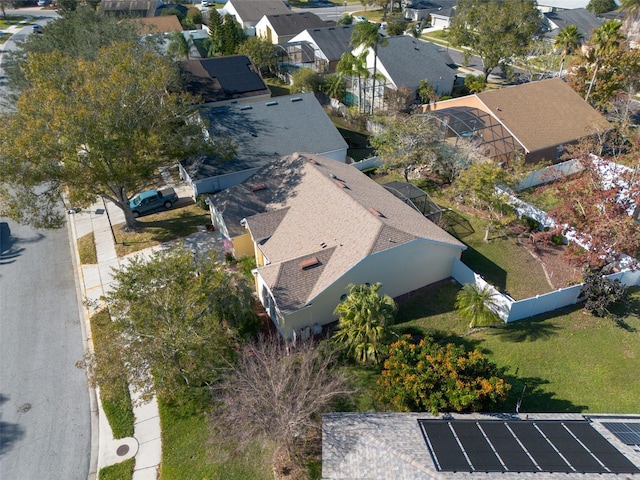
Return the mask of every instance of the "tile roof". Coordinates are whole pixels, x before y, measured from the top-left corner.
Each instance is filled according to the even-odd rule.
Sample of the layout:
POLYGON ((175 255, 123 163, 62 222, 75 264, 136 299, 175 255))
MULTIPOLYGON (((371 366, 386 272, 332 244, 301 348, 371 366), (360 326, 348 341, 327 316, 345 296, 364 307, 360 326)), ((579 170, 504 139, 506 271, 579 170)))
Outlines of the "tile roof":
POLYGON ((427 79, 433 84, 438 83, 438 79, 453 79, 456 71, 449 66, 454 64, 453 60, 449 57, 444 47, 420 40, 407 35, 386 38, 386 44, 381 44, 378 48, 378 59, 390 76, 394 84, 398 87, 409 87, 414 88, 418 86, 422 80, 427 79))
POLYGON ((611 128, 610 124, 577 93, 559 78, 534 82, 485 91, 475 95, 488 109, 530 153, 550 146, 571 142, 597 132, 601 132, 611 128))
POLYGON ((316 28, 310 28, 305 31, 324 55, 328 61, 335 61, 339 60, 344 52, 351 51, 350 40, 355 25, 336 25, 336 26, 316 28))
MULTIPOLYGON (((280 308, 284 305, 292 311, 302 307, 369 255, 419 239, 464 249, 464 245, 352 166, 314 155, 302 154, 283 158, 277 163, 282 170, 280 187, 273 189, 272 198, 265 198, 265 211, 289 208, 270 237, 259 246, 270 264, 258 269, 270 287, 280 308), (319 268, 313 268, 299 275, 313 277, 313 288, 307 288, 308 282, 294 281, 284 275, 302 258, 314 256, 322 257, 332 250, 331 258, 319 268), (304 284, 304 294, 293 290, 304 284), (378 216, 371 208, 383 215, 378 216), (296 298, 297 304, 291 303, 296 298)), ((264 239, 264 218, 261 214, 247 218, 247 224, 255 240, 264 239), (256 237, 253 226, 256 220, 260 236, 256 237)), ((261 182, 264 176, 259 173, 251 179, 251 183, 261 182)))
POLYGON ((184 74, 185 86, 188 91, 202 98, 202 103, 206 103, 243 98, 259 95, 270 95, 270 92, 256 68, 245 55, 230 55, 232 56, 215 57, 200 59, 192 59, 185 62, 180 62, 180 66, 184 74))
POLYGON ((284 14, 291 11, 284 1, 280 0, 230 0, 226 3, 231 4, 243 22, 257 23, 264 15, 280 14, 284 14))
POLYGON ((296 35, 306 29, 313 28, 323 27, 327 26, 327 23, 315 14, 308 12, 288 12, 290 13, 278 14, 273 14, 265 15, 268 21, 278 36, 296 35))
POLYGON ((226 161, 218 161, 212 158, 187 166, 191 178, 195 180, 260 167, 279 157, 298 151, 305 151, 321 154, 342 150, 346 152, 347 144, 312 93, 282 96, 266 101, 247 102, 242 104, 201 109, 201 115, 210 122, 209 131, 212 138, 231 138, 236 148, 236 154, 233 159, 226 161))

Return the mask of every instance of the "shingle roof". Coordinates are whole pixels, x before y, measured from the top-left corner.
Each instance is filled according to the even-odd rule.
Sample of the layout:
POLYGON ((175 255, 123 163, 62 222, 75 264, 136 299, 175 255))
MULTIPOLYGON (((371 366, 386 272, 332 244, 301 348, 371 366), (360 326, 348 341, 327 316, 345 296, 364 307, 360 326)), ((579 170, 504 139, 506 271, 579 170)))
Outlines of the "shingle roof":
POLYGON ((327 23, 315 14, 308 12, 289 12, 291 13, 279 14, 273 14, 265 15, 268 21, 278 36, 282 36, 295 35, 309 28, 317 28, 327 26, 327 23))
POLYGON ((421 10, 429 12, 437 12, 446 9, 451 8, 456 4, 456 0, 413 0, 407 2, 405 8, 413 10, 421 10))
POLYGON ((350 39, 355 25, 338 25, 336 26, 308 29, 306 31, 318 48, 322 52, 328 61, 336 61, 340 59, 343 53, 351 50, 350 39))
POLYGON ((384 67, 397 87, 417 87, 422 80, 427 79, 433 84, 438 83, 438 78, 453 78, 455 71, 448 64, 454 65, 453 60, 449 57, 444 47, 420 40, 407 35, 388 37, 386 41, 386 45, 382 44, 378 47, 378 60, 384 67))
MULTIPOLYGON (((352 166, 321 157, 304 154, 284 158, 274 163, 271 169, 281 169, 279 188, 273 189, 272 198, 266 197, 265 210, 270 211, 289 208, 269 238, 259 246, 270 263, 258 270, 269 286, 280 308, 284 311, 293 311, 305 305, 357 264, 371 254, 419 239, 464 249, 464 245, 352 166), (297 273, 295 282, 285 274, 293 268, 299 268, 300 259, 311 257, 324 258, 332 248, 332 254, 317 267, 297 273), (302 277, 313 277, 313 287, 309 288, 309 280, 302 281, 302 277), (297 290, 304 285, 304 294, 297 290)), ((247 218, 247 224, 255 240, 264 239, 264 214, 247 218), (254 231, 254 220, 259 231, 259 238, 254 231)), ((248 182, 257 183, 265 179, 265 175, 259 173, 248 182)))
POLYGON ((156 13, 156 9, 163 3, 158 0, 102 0, 99 7, 101 11, 103 11, 118 14, 125 14, 133 16, 153 17, 156 13))
POLYGON ((175 15, 164 15, 166 16, 150 17, 145 17, 131 20, 134 22, 139 22, 141 27, 140 32, 142 34, 150 34, 174 32, 175 31, 182 32, 183 29, 177 16, 175 15))
POLYGON ((249 102, 230 106, 213 107, 201 110, 201 115, 210 121, 209 131, 212 138, 230 138, 237 149, 234 159, 221 162, 211 159, 206 160, 195 168, 193 163, 188 169, 192 179, 208 178, 213 176, 260 167, 279 157, 298 151, 306 151, 319 154, 324 154, 348 148, 347 144, 312 93, 307 93, 298 95, 282 96, 266 101, 249 102))
POLYGON ((530 153, 550 146, 571 142, 598 131, 602 132, 611 128, 609 123, 578 94, 559 78, 545 80, 481 92, 475 95, 489 110, 530 153))
POLYGON ((194 59, 184 62, 180 62, 180 66, 185 74, 185 86, 188 91, 201 97, 203 103, 205 103, 249 97, 257 95, 269 95, 270 92, 256 68, 245 55, 231 55, 233 56, 214 57, 202 59, 194 59))
POLYGON ((280 0, 230 0, 227 2, 231 4, 243 22, 257 23, 264 15, 279 14, 287 13, 291 11, 287 6, 284 1, 280 0))
POLYGON ((601 25, 602 21, 590 12, 583 8, 578 9, 558 11, 544 13, 545 18, 557 27, 544 34, 547 37, 553 38, 564 28, 570 25, 575 25, 579 32, 583 34, 585 40, 590 38, 594 30, 601 25))

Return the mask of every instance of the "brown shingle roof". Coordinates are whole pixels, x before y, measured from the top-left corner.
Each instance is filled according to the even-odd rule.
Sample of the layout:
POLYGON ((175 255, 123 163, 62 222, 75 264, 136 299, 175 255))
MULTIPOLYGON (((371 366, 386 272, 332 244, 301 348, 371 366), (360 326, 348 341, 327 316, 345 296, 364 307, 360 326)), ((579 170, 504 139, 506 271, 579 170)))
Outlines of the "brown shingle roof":
MULTIPOLYGON (((464 245, 352 166, 321 157, 305 154, 286 157, 279 162, 279 168, 286 173, 282 178, 279 188, 271 188, 273 197, 265 206, 266 210, 288 209, 268 239, 259 245, 270 264, 260 268, 260 273, 276 297, 279 307, 283 301, 292 310, 302 307, 370 254, 419 239, 454 246, 464 250, 464 245), (291 270, 283 267, 291 262, 291 268, 299 268, 299 260, 315 256, 320 260, 328 251, 332 251, 330 258, 321 266, 297 273, 294 281, 285 275, 291 270), (374 215, 369 208, 379 211, 382 216, 374 215), (349 187, 345 189, 337 185, 336 180, 349 187), (313 287, 309 288, 309 278, 313 278, 313 287), (304 294, 296 290, 304 285, 304 294)), ((263 215, 247 218, 247 224, 255 240, 263 240, 265 231, 263 215)), ((250 178, 250 183, 257 183, 260 179, 250 178)))
POLYGON ((181 32, 183 31, 182 25, 176 15, 165 15, 167 16, 149 17, 145 17, 132 20, 132 21, 141 23, 140 34, 144 34, 167 33, 176 31, 181 32))
POLYGON ((610 124, 577 93, 561 79, 556 78, 481 92, 476 95, 489 110, 529 152, 555 145, 571 142, 597 132, 602 132, 611 128, 610 124))

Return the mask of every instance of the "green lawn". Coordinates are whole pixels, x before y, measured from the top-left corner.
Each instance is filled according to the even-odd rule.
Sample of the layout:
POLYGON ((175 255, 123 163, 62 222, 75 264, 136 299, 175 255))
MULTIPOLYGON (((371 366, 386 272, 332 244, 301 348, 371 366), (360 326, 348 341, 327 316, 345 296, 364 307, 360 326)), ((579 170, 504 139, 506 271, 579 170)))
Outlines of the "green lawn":
POLYGON ((542 412, 637 413, 640 393, 640 376, 636 374, 640 353, 640 289, 635 289, 628 307, 617 312, 623 316, 625 329, 610 319, 597 318, 577 307, 568 308, 529 320, 520 321, 498 328, 486 329, 466 336, 467 324, 455 315, 453 307, 458 286, 450 283, 444 283, 415 295, 401 306, 395 328, 400 333, 427 334, 472 348, 480 348, 489 358, 500 366, 508 366, 510 378, 513 388, 505 411, 514 411, 517 398, 527 384, 521 412, 542 412))

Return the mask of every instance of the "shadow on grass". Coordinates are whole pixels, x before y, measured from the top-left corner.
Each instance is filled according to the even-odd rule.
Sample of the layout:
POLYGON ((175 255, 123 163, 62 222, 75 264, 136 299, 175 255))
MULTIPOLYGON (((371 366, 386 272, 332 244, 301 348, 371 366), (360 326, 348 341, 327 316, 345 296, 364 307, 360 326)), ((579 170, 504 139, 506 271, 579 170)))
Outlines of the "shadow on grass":
POLYGON ((551 392, 544 390, 543 386, 549 384, 549 381, 536 377, 517 377, 514 375, 506 375, 505 378, 512 388, 503 406, 504 412, 516 412, 518 401, 521 399, 519 410, 521 416, 528 412, 537 413, 581 413, 589 408, 585 405, 576 405, 570 401, 554 397, 556 392, 551 392))
POLYGON ((462 254, 461 258, 462 262, 474 271, 478 273, 489 283, 493 285, 501 291, 506 289, 507 272, 501 267, 472 247, 467 245, 468 248, 462 254))
POLYGON ((538 318, 534 320, 522 320, 508 324, 494 330, 495 334, 510 342, 516 343, 527 342, 533 342, 539 340, 548 338, 559 334, 560 330, 557 326, 538 318))
POLYGON ((468 220, 456 212, 448 208, 443 214, 443 218, 447 226, 446 230, 457 238, 462 239, 470 236, 475 233, 475 230, 468 220))
POLYGON ((453 280, 446 280, 441 282, 416 290, 395 298, 395 300, 399 308, 395 323, 399 324, 422 318, 446 313, 455 311, 455 302, 457 294, 461 287, 458 283, 453 280))

